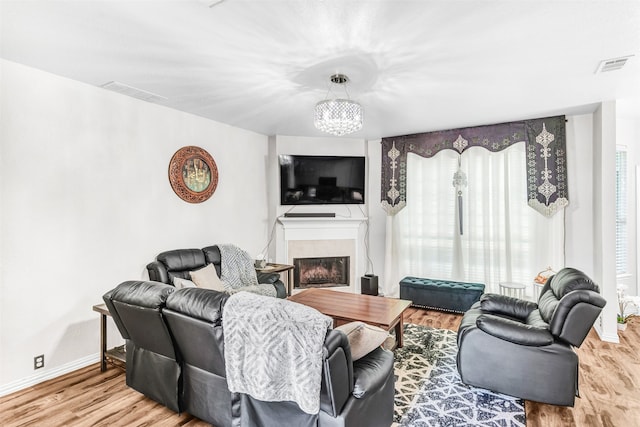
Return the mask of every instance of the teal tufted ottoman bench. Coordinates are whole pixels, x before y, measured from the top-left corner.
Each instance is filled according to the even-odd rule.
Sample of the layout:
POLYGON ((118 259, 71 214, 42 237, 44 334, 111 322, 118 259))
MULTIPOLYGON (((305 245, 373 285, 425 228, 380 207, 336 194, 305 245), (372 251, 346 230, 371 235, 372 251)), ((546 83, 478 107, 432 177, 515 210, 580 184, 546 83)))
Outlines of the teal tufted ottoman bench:
POLYGON ((470 308, 472 304, 478 301, 484 292, 485 285, 478 283, 469 283, 413 277, 406 277, 400 281, 400 298, 406 300, 412 300, 412 305, 420 307, 463 313, 470 308))

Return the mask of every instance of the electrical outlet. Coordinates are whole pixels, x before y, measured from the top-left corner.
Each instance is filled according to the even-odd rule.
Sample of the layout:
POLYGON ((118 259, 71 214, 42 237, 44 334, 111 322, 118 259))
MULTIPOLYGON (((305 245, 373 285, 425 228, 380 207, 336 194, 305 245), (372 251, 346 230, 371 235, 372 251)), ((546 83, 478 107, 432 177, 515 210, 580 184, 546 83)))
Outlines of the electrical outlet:
POLYGON ((36 369, 43 368, 44 366, 44 355, 34 356, 34 370, 36 369))

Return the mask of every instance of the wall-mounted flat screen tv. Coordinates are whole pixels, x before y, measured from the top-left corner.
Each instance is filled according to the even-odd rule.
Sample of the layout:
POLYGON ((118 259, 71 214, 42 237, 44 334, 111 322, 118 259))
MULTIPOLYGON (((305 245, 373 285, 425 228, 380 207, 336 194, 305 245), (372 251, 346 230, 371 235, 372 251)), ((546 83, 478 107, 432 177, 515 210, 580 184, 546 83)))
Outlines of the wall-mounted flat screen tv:
POLYGON ((365 200, 365 157, 333 156, 279 155, 281 205, 344 204, 363 204, 365 200))

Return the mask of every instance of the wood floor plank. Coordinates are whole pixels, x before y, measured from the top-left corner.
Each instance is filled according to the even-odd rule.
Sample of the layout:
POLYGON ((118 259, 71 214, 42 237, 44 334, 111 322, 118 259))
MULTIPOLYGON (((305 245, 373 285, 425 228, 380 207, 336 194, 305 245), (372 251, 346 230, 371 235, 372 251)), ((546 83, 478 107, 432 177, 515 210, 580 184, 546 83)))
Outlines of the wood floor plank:
MULTIPOLYGON (((188 414, 178 414, 125 386, 125 372, 116 367, 110 367, 105 373, 100 372, 99 363, 0 398, 0 426, 7 427, 45 426, 50 427, 64 426, 83 427, 107 426, 202 427, 210 425, 188 414)), ((526 401, 525 406, 528 427, 544 427, 625 426, 640 425, 640 318, 632 318, 626 331, 620 333, 620 344, 603 343, 592 329, 582 347, 576 350, 580 360, 580 375, 579 379, 580 395, 574 408, 561 407, 526 401)), ((457 331, 462 315, 410 307, 405 314, 405 322, 457 331)))

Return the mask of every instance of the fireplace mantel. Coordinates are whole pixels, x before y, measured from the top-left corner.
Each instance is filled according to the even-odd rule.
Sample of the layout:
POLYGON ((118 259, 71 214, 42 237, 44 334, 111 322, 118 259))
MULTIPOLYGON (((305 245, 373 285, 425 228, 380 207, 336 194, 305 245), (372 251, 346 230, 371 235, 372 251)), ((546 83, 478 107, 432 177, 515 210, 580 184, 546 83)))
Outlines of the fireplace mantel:
MULTIPOLYGON (((361 273, 363 260, 360 259, 362 241, 360 227, 367 221, 366 217, 282 217, 277 218, 282 230, 280 243, 277 247, 277 258, 290 265, 295 254, 289 252, 291 245, 309 244, 313 246, 322 247, 334 245, 347 245, 350 249, 345 253, 336 254, 352 256, 350 279, 351 286, 339 289, 352 292, 359 292, 359 285, 356 279, 361 273)), ((305 256, 327 256, 336 255, 328 249, 328 253, 319 254, 313 253, 305 256)))

